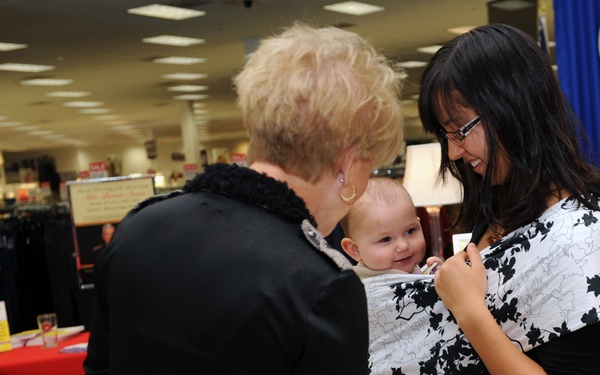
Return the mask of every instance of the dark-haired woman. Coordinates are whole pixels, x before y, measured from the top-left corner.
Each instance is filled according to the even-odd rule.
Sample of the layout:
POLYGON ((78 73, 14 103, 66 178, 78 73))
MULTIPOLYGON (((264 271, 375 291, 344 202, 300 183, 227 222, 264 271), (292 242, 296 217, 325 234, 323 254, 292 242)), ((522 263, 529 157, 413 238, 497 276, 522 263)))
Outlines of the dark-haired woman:
POLYGON ((467 250, 447 260, 436 274, 434 281, 436 290, 491 374, 531 374, 540 373, 597 374, 600 364, 600 173, 581 152, 582 131, 562 92, 547 57, 532 38, 515 28, 505 25, 493 24, 477 28, 456 38, 438 51, 424 72, 419 103, 420 116, 426 130, 436 134, 443 150, 441 171, 449 171, 463 183, 464 198, 456 227, 473 228, 473 239, 467 250))

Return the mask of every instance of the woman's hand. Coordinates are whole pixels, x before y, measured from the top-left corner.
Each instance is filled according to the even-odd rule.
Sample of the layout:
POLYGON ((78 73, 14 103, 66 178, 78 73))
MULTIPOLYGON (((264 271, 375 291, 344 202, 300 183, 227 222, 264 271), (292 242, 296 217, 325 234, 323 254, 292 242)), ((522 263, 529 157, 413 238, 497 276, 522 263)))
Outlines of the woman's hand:
POLYGON ((506 336, 491 314, 485 302, 485 296, 487 292, 487 275, 479 251, 474 243, 469 243, 467 251, 458 253, 448 259, 435 274, 434 279, 435 289, 447 308, 451 311, 465 335, 484 363, 491 375, 545 374, 544 370, 536 363, 520 351, 506 336), (465 262, 470 259, 470 265, 465 262))
POLYGON ((479 251, 474 243, 470 243, 467 247, 467 251, 458 253, 447 259, 445 263, 435 272, 434 283, 436 291, 446 306, 458 320, 466 313, 475 312, 477 306, 478 307, 487 309, 485 302, 485 297, 487 290, 487 280, 486 271, 481 258, 479 251), (470 265, 465 262, 470 259, 470 265))

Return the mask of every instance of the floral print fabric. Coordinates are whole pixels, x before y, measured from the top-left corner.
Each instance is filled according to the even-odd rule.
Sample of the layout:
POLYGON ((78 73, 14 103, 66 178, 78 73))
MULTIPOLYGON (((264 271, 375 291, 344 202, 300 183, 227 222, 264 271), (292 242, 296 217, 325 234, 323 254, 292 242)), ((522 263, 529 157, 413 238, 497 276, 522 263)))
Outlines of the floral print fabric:
MULTIPOLYGON (((578 206, 576 199, 568 198, 550 208, 536 220, 506 236, 499 242, 481 252, 487 270, 488 282, 487 304, 495 319, 514 344, 524 352, 600 320, 600 212, 578 206)), ((385 274, 363 280, 368 299, 369 315, 371 374, 472 374, 485 373, 486 369, 452 316, 435 293, 432 276, 385 274)))

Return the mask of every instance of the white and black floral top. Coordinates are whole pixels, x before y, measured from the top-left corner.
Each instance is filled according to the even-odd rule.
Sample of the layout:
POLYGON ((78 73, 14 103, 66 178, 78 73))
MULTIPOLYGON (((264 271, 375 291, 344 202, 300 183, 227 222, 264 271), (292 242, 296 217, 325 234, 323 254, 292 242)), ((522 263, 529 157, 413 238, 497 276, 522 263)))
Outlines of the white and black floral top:
MULTIPOLYGON (((576 199, 568 198, 556 204, 531 223, 514 231, 492 246, 481 252, 488 275, 487 304, 494 317, 512 342, 525 353, 548 343, 556 343, 575 331, 600 326, 600 212, 578 206, 576 199)), ((449 312, 435 293, 432 275, 388 275, 377 276, 363 280, 368 297, 369 313, 371 374, 475 374, 488 372, 449 312)), ((600 362, 600 346, 589 345, 590 356, 600 362)), ((567 360, 556 358, 557 362, 567 365, 567 360)))

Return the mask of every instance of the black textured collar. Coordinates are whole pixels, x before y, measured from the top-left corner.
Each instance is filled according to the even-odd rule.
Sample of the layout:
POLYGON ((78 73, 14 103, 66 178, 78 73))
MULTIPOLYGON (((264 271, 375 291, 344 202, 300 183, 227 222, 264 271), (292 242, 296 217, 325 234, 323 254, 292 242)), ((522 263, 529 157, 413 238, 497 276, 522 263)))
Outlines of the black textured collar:
POLYGON ((300 224, 304 220, 309 220, 312 225, 317 226, 316 222, 308 210, 304 201, 299 197, 283 182, 274 179, 264 174, 259 173, 251 169, 235 165, 221 164, 217 163, 207 166, 204 173, 198 175, 186 183, 183 189, 184 193, 203 191, 216 193, 237 199, 241 201, 268 209, 287 219, 300 224))

